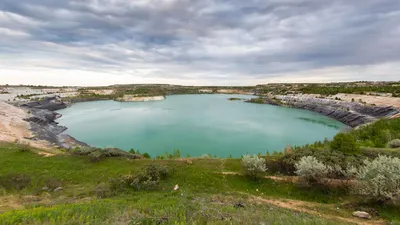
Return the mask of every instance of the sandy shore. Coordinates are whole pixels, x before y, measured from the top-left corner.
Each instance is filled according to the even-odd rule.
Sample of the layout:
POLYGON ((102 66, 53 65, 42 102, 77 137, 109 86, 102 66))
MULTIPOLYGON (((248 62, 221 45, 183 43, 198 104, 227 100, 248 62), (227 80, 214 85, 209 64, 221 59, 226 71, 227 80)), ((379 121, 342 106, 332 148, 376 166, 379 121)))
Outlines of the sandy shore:
POLYGON ((123 98, 118 99, 119 101, 130 102, 138 102, 155 101, 160 101, 165 100, 165 97, 163 96, 142 96, 128 95, 124 95, 123 98))
POLYGON ((362 101, 367 103, 368 104, 374 104, 378 106, 393 106, 397 108, 400 108, 400 98, 392 97, 376 96, 368 95, 348 94, 338 93, 340 94, 334 95, 330 98, 334 99, 336 98, 340 98, 341 100, 350 102, 353 100, 352 99, 357 102, 361 100, 362 101))
POLYGON ((17 141, 21 143, 25 143, 38 148, 47 149, 51 148, 51 144, 49 142, 41 140, 30 140, 35 136, 30 129, 30 125, 29 122, 23 120, 24 118, 28 118, 29 116, 28 112, 27 112, 22 109, 6 103, 4 102, 0 102, 0 142, 13 142, 17 141))

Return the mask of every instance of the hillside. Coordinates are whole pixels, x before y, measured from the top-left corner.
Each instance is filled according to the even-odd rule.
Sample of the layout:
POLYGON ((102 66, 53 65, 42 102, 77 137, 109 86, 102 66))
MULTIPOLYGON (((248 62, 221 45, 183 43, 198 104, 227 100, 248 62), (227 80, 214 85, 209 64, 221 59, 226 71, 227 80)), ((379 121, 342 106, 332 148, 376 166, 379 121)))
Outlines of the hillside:
POLYGON ((36 149, 22 144, 1 143, 0 148, 0 203, 0 224, 194 224, 258 224, 262 223, 281 224, 385 224, 385 220, 396 224, 400 223, 400 208, 396 202, 375 203, 369 198, 351 191, 339 181, 304 186, 301 181, 302 177, 290 175, 293 165, 290 161, 297 161, 304 156, 315 156, 322 162, 350 162, 357 167, 362 159, 373 159, 382 154, 399 157, 400 149, 388 148, 382 144, 388 137, 395 138, 400 137, 399 127, 400 119, 380 121, 344 135, 354 137, 356 153, 344 153, 342 149, 334 150, 337 142, 352 146, 350 142, 340 134, 332 141, 318 142, 312 145, 297 147, 269 156, 262 156, 268 169, 259 179, 250 179, 244 175, 241 159, 225 159, 205 157, 185 159, 174 153, 166 157, 170 159, 134 159, 130 157, 98 157, 91 155, 83 156, 81 151, 63 151, 56 155, 43 155, 46 150, 36 149), (367 211, 373 218, 369 220, 353 217, 352 213, 357 210, 367 211), (386 132, 386 136, 378 135, 381 130, 386 132))

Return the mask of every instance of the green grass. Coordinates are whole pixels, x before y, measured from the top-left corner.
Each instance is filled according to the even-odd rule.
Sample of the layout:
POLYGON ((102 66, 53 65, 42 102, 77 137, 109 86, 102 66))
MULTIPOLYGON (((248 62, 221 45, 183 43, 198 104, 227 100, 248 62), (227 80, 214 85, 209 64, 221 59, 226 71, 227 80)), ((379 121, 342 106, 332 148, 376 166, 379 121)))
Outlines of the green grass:
POLYGON ((150 159, 134 160, 128 160, 124 158, 108 158, 99 162, 94 163, 84 156, 79 156, 61 155, 50 157, 42 157, 31 152, 20 152, 14 149, 14 145, 5 145, 0 151, 0 166, 1 164, 0 175, 17 174, 22 174, 31 177, 31 184, 23 191, 28 194, 35 193, 43 187, 46 186, 46 182, 51 179, 55 180, 66 186, 66 191, 71 191, 71 195, 78 187, 81 191, 83 187, 89 192, 97 185, 101 183, 107 182, 111 179, 122 175, 135 174, 148 164, 155 163, 167 165, 170 169, 172 176, 162 184, 161 189, 171 189, 175 184, 179 184, 192 192, 215 193, 219 193, 222 191, 234 191, 255 193, 257 188, 259 192, 270 196, 320 202, 337 202, 345 195, 338 192, 327 192, 327 190, 321 190, 315 189, 311 194, 309 189, 299 189, 296 184, 279 182, 267 179, 256 182, 250 181, 243 176, 225 175, 218 173, 224 171, 241 172, 241 168, 240 159, 193 159, 193 164, 189 165, 185 161, 173 160, 154 160, 150 159))
MULTIPOLYGON (((331 221, 274 207, 264 204, 257 204, 251 201, 249 195, 260 196, 267 198, 275 198, 294 199, 312 202, 340 204, 344 201, 349 201, 355 198, 339 190, 322 188, 300 188, 297 184, 281 182, 268 179, 263 179, 259 181, 251 181, 240 175, 226 175, 219 173, 224 171, 241 172, 241 159, 192 159, 192 165, 183 160, 154 160, 150 159, 130 160, 123 158, 107 158, 98 162, 91 162, 88 157, 64 154, 50 157, 43 157, 30 151, 21 152, 15 144, 2 144, 0 146, 0 182, 9 182, 10 177, 21 175, 30 179, 27 186, 21 190, 4 189, 0 188, 0 201, 7 198, 19 203, 24 209, 10 211, 10 207, 3 209, 0 203, 0 224, 113 224, 116 220, 123 224, 153 224, 158 221, 167 224, 224 224, 228 223, 237 224, 249 223, 256 224, 263 222, 267 224, 338 224, 338 221, 331 221), (157 191, 140 191, 128 190, 115 193, 111 190, 107 189, 109 180, 123 175, 136 174, 143 168, 152 163, 162 164, 168 167, 170 175, 167 179, 162 181, 157 191), (62 192, 42 191, 43 186, 63 187, 62 192), (238 203, 243 203, 246 207, 237 209, 233 206, 238 203), (180 187, 178 191, 172 191, 176 183, 180 187)), ((385 217, 390 218, 394 221, 399 219, 391 214, 399 212, 395 209, 383 210, 385 217)))
POLYGON ((261 205, 249 203, 244 205, 244 208, 235 208, 233 204, 221 202, 212 203, 210 197, 178 196, 173 193, 166 194, 154 193, 145 193, 141 196, 125 196, 125 198, 99 199, 84 203, 66 204, 62 204, 50 207, 37 207, 25 210, 11 211, 0 215, 0 224, 108 224, 228 224, 259 224, 262 222, 269 224, 345 224, 338 221, 331 221, 266 205, 261 205))

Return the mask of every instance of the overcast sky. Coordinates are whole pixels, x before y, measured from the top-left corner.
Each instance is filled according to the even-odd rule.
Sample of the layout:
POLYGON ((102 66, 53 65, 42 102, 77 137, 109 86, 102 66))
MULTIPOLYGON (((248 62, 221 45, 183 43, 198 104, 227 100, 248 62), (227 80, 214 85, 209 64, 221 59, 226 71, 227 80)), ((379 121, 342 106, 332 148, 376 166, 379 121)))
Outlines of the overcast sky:
POLYGON ((400 80, 400 0, 394 0, 117 0, 0 0, 0 84, 92 85, 104 85, 120 83, 161 83, 199 85, 249 85, 272 82, 318 82, 368 80, 400 80))

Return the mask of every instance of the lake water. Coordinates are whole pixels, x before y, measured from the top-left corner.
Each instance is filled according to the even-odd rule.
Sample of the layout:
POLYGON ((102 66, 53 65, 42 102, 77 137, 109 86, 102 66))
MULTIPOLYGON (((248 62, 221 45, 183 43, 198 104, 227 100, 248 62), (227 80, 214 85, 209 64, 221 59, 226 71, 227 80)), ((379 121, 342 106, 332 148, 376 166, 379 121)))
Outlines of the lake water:
POLYGON ((327 138, 331 138, 347 126, 327 117, 308 111, 262 104, 254 104, 241 101, 228 101, 229 97, 250 98, 254 96, 232 95, 205 95, 180 95, 168 96, 165 101, 142 102, 126 102, 104 101, 77 103, 68 108, 57 111, 63 115, 58 121, 62 125, 68 127, 67 133, 79 140, 98 147, 116 147, 127 150, 133 148, 142 152, 147 152, 153 157, 179 149, 182 156, 200 156, 207 153, 221 157, 238 157, 247 153, 251 154, 281 151, 287 146, 302 145, 327 138))

